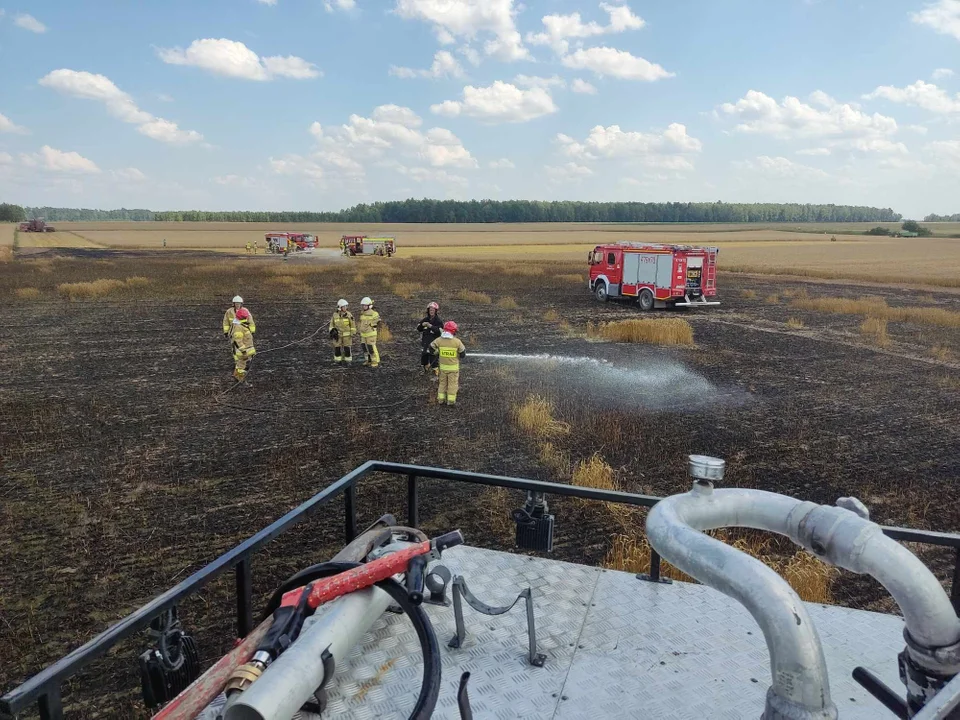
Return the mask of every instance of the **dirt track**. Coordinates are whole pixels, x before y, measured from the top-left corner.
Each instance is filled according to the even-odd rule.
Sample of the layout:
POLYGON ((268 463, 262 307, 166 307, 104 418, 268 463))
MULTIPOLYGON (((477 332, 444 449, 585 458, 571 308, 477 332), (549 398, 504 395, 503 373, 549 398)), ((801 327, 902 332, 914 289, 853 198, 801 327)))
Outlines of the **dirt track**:
MULTIPOLYGON (((954 488, 960 472, 960 412, 956 388, 960 331, 891 324, 892 347, 877 353, 856 333, 860 318, 799 311, 761 298, 800 284, 727 276, 721 309, 682 314, 694 325, 697 349, 667 350, 589 342, 542 318, 551 307, 575 330, 590 322, 637 316, 634 306, 596 303, 582 287, 550 276, 526 277, 462 268, 404 269, 402 278, 422 288, 436 282, 444 317, 458 320, 470 351, 602 357, 627 370, 637 394, 627 398, 603 376, 550 364, 467 361, 463 375, 460 407, 454 410, 429 404, 435 387, 417 368, 419 348, 413 327, 428 294, 403 299, 384 291, 373 274, 356 285, 352 269, 299 277, 309 290, 292 292, 260 274, 261 259, 184 295, 178 288, 192 281, 178 255, 160 261, 150 254, 75 249, 45 270, 40 259, 0 265, 0 301, 15 303, 0 330, 5 370, 0 386, 0 520, 8 531, 0 539, 0 644, 8 649, 0 678, 3 692, 365 460, 376 458, 555 480, 537 461, 535 446, 511 425, 510 406, 533 390, 550 396, 574 431, 564 445, 574 460, 601 453, 627 489, 663 495, 686 489, 684 455, 694 451, 727 458, 727 484, 774 490, 825 503, 852 493, 867 501, 876 521, 957 531, 960 515, 954 488), (384 346, 381 369, 333 367, 325 336, 272 353, 263 352, 316 332, 342 294, 355 303, 365 292, 373 295, 396 340, 384 346), (233 288, 241 287, 259 327, 250 387, 229 392, 231 360, 218 324, 233 288), (73 280, 141 275, 154 280, 142 296, 69 303, 55 298, 52 287, 66 275, 73 280), (517 299, 520 311, 455 300, 461 287, 517 299), (646 379, 677 371, 680 384, 644 389, 646 379), (41 301, 13 301, 13 287, 40 287, 41 301), (953 348, 953 360, 935 360, 927 351, 934 339, 953 348), (700 397, 678 390, 698 375, 711 385, 700 397), (803 319, 808 328, 790 331, 784 323, 791 316, 803 319), (740 299, 741 288, 756 289, 759 299, 740 299)), ((487 490, 435 484, 425 487, 420 501, 427 531, 461 527, 472 544, 505 548, 511 526, 487 490)), ((278 541, 254 563, 256 593, 263 598, 284 575, 325 558, 340 544, 342 517, 338 503, 278 541)), ((145 645, 131 644, 95 666, 88 687, 108 688, 107 695, 79 691, 71 696, 71 717, 133 717, 136 711, 134 657, 145 645)), ((601 511, 557 500, 557 558, 597 564, 607 551, 611 532, 601 511)), ((232 578, 227 577, 181 609, 208 659, 221 654, 233 625, 232 578)), ((360 490, 361 524, 387 511, 403 515, 402 484, 384 479, 360 490)), ((860 607, 888 607, 875 585, 844 576, 838 599, 860 607)), ((890 305, 917 302, 908 291, 883 291, 890 305)), ((939 307, 960 310, 960 297, 939 296, 939 307)), ((944 577, 947 565, 942 553, 926 553, 944 577)), ((810 294, 841 294, 836 287, 809 285, 810 294)))

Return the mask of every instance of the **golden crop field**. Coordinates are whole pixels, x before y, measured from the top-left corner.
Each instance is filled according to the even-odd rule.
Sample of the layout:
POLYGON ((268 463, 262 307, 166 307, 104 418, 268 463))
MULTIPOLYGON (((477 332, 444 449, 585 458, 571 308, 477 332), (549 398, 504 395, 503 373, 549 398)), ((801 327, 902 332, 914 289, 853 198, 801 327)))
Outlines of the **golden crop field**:
POLYGON ((9 246, 13 244, 14 238, 14 231, 17 226, 13 224, 3 223, 0 226, 0 246, 9 246))

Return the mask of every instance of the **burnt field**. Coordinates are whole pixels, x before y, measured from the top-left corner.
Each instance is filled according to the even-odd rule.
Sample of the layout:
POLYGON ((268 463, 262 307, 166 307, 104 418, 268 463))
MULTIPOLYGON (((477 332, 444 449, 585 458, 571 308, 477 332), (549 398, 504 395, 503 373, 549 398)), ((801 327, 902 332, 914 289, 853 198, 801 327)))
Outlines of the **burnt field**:
MULTIPOLYGON (((668 347, 597 340, 590 327, 640 316, 633 304, 598 303, 586 292, 582 264, 464 263, 371 258, 313 263, 260 257, 229 261, 217 256, 80 249, 48 252, 0 264, 2 374, 0 383, 0 646, 4 647, 0 691, 8 690, 366 460, 378 459, 581 483, 589 461, 603 466, 604 484, 663 496, 687 489, 686 454, 717 454, 729 463, 724 484, 761 488, 829 504, 845 494, 861 497, 877 522, 950 531, 960 528, 956 489, 960 458, 960 294, 925 296, 903 289, 864 288, 742 276, 721 276, 721 308, 652 315, 691 324, 695 344, 668 347), (420 371, 416 323, 428 301, 437 299, 444 319, 457 320, 468 350, 457 409, 434 405, 435 385, 420 371), (325 328, 339 296, 357 309, 362 295, 372 296, 393 337, 382 344, 379 369, 334 366, 325 328), (248 387, 233 388, 232 358, 219 326, 223 312, 238 291, 255 316, 257 350, 248 387), (533 396, 544 399, 554 425, 523 426, 515 411, 533 396), (487 358, 480 353, 548 355, 540 358, 487 358)), ((513 525, 507 514, 523 500, 517 493, 435 482, 421 488, 421 524, 429 533, 460 527, 472 545, 510 549, 513 525)), ((615 536, 642 538, 642 514, 618 515, 605 507, 553 498, 557 527, 555 558, 592 564, 609 563, 615 536)), ((135 658, 147 645, 126 643, 65 689, 69 718, 143 716, 138 700, 135 658)), ((255 591, 262 602, 279 581, 305 565, 327 559, 342 543, 342 505, 334 502, 253 560, 255 591)), ((205 660, 214 660, 229 646, 235 617, 232 577, 226 576, 180 608, 185 624, 197 634, 205 660)), ((361 526, 388 511, 403 517, 405 487, 400 479, 376 478, 358 489, 361 526)), ((833 602, 889 611, 882 587, 844 573, 830 582, 833 602)), ((952 566, 949 553, 922 548, 921 555, 946 582, 952 566)), ((772 554, 794 552, 774 543, 772 554)))

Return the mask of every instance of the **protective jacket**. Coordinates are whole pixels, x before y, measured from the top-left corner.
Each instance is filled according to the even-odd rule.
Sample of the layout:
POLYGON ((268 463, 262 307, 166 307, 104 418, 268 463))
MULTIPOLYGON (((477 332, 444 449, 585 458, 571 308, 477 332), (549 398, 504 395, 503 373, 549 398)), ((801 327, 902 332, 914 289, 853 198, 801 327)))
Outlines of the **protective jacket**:
POLYGON ((252 332, 242 323, 238 323, 233 326, 232 336, 234 353, 235 357, 244 357, 249 358, 256 354, 254 345, 252 332))
POLYGON ((437 314, 432 318, 427 315, 422 319, 418 325, 418 330, 421 334, 421 342, 422 348, 426 350, 433 341, 441 336, 443 322, 437 314))
POLYGON ((329 325, 329 330, 337 329, 339 337, 344 337, 348 338, 357 333, 356 324, 352 313, 348 311, 341 313, 339 310, 334 312, 329 325))
MULTIPOLYGON (((233 321, 236 316, 236 312, 232 306, 226 310, 223 319, 223 332, 225 335, 230 333, 233 326, 233 321)), ((256 328, 253 316, 251 313, 246 325, 251 333, 255 333, 256 328)))
POLYGON ((359 333, 362 339, 376 338, 377 334, 377 329, 380 323, 380 316, 378 312, 372 308, 361 312, 359 318, 359 333))
POLYGON ((433 341, 430 345, 431 353, 435 354, 439 356, 439 369, 441 373, 446 372, 459 372, 459 360, 464 357, 466 353, 466 349, 463 343, 457 338, 449 332, 443 332, 440 337, 433 341))

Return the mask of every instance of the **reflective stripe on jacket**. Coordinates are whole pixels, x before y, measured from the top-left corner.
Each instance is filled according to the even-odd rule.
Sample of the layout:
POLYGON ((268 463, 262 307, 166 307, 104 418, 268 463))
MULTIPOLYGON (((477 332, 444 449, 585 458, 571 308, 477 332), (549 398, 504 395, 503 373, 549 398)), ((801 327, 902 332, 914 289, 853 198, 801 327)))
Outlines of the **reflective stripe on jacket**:
MULTIPOLYGON (((237 314, 232 306, 226 310, 223 319, 223 331, 225 334, 229 332, 232 326, 233 321, 237 314)), ((256 327, 252 313, 246 323, 247 327, 251 333, 255 333, 256 327)))
POLYGON ((236 326, 232 334, 233 346, 235 355, 253 356, 256 352, 254 346, 252 333, 246 328, 242 326, 236 326))
POLYGON ((445 334, 430 344, 430 352, 439 356, 439 369, 442 371, 455 372, 459 372, 459 362, 460 358, 464 357, 466 348, 458 338, 445 334))
POLYGON ((380 322, 380 317, 378 312, 372 308, 361 312, 359 319, 359 332, 362 338, 368 338, 377 336, 377 328, 380 322))
POLYGON ((356 325, 352 314, 348 311, 342 314, 338 311, 334 312, 328 329, 337 329, 341 337, 351 336, 356 333, 356 325))

